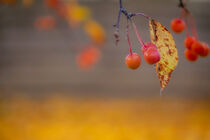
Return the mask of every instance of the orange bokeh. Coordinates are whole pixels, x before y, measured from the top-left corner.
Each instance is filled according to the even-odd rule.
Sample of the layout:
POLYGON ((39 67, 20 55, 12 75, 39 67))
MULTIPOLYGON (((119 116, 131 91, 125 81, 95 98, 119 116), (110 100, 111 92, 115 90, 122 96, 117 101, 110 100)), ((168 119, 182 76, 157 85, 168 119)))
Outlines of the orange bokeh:
POLYGON ((40 30, 49 30, 54 28, 56 24, 56 21, 54 17, 50 16, 43 16, 45 17, 41 17, 37 18, 34 24, 35 28, 39 29, 40 30))
POLYGON ((67 7, 67 17, 68 23, 71 25, 69 26, 76 27, 86 20, 89 19, 91 14, 90 13, 90 9, 88 7, 77 5, 79 4, 74 3, 74 4, 71 5, 70 3, 67 7))
POLYGON ((100 51, 97 47, 93 46, 87 46, 83 51, 78 54, 77 59, 77 63, 79 67, 85 69, 90 68, 96 64, 100 58, 100 51))
POLYGON ((105 42, 105 38, 106 38, 105 32, 102 26, 97 22, 93 20, 90 20, 86 22, 84 28, 86 32, 90 37, 93 42, 97 44, 101 44, 100 45, 104 43, 105 42))

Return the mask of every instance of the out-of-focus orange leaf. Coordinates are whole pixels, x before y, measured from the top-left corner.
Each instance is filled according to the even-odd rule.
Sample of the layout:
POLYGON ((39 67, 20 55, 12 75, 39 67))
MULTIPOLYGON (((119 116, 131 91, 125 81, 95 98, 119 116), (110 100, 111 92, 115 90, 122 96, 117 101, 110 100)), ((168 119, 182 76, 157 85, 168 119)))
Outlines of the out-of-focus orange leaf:
POLYGON ((29 7, 33 5, 34 1, 35 0, 22 0, 22 3, 24 7, 29 7))
POLYGON ((54 17, 50 16, 44 16, 46 17, 41 17, 37 18, 34 24, 35 28, 36 28, 40 30, 49 30, 54 28, 56 24, 56 21, 54 17))
POLYGON ((0 0, 0 5, 1 3, 4 4, 16 4, 17 2, 17 0, 0 0))
POLYGON ((78 54, 77 59, 77 63, 80 68, 85 69, 90 68, 96 64, 99 60, 100 58, 100 54, 101 56, 99 49, 97 47, 93 46, 88 46, 87 48, 78 54))
POLYGON ((103 44, 105 41, 106 35, 104 29, 100 24, 95 21, 91 20, 87 21, 85 24, 84 29, 90 37, 94 43, 102 45, 100 44, 103 44))
POLYGON ((50 8, 54 9, 58 9, 56 8, 58 7, 60 3, 59 0, 45 0, 45 4, 50 8))
POLYGON ((56 10, 57 13, 60 17, 65 18, 66 18, 67 14, 67 10, 66 5, 62 4, 58 6, 56 10))
POLYGON ((90 18, 90 9, 84 6, 82 6, 75 4, 74 6, 70 5, 67 8, 67 19, 70 25, 74 27, 78 25, 82 22, 90 18))
POLYGON ((149 22, 151 39, 152 43, 154 43, 157 47, 161 55, 161 59, 160 60, 156 65, 156 70, 160 81, 161 89, 162 90, 165 88, 168 83, 172 73, 176 67, 178 62, 178 55, 175 42, 174 41, 173 37, 167 29, 162 25, 158 22, 154 20, 150 20, 149 22))

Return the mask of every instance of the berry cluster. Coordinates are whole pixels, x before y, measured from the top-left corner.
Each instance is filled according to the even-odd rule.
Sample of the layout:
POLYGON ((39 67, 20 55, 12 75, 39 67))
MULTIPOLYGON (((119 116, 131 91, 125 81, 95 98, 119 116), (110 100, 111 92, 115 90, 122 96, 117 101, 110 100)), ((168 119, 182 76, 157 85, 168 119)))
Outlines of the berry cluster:
POLYGON ((208 44, 204 43, 206 42, 201 42, 197 40, 193 37, 192 36, 188 36, 185 40, 185 45, 186 49, 185 52, 185 56, 188 60, 192 61, 196 61, 198 59, 198 55, 199 56, 205 57, 208 56, 209 52, 209 48, 208 44))
POLYGON ((129 33, 129 23, 131 23, 132 24, 137 36, 138 40, 142 47, 142 51, 145 61, 149 64, 154 64, 160 61, 160 54, 158 50, 156 45, 150 42, 144 43, 141 37, 133 20, 132 21, 132 17, 139 15, 143 16, 144 17, 149 20, 151 20, 151 18, 147 16, 143 13, 128 13, 122 6, 122 1, 120 0, 120 8, 117 23, 118 24, 114 25, 116 28, 115 34, 114 35, 116 40, 116 44, 118 43, 119 39, 119 25, 121 14, 123 14, 126 16, 127 20, 127 24, 126 33, 129 46, 130 52, 126 57, 125 60, 125 62, 128 68, 133 69, 137 69, 141 64, 141 58, 139 54, 133 52, 131 46, 130 38, 129 33))
POLYGON ((208 56, 210 49, 207 43, 199 41, 197 35, 196 31, 196 27, 194 19, 192 15, 186 7, 182 0, 180 0, 179 8, 180 6, 181 8, 181 13, 179 18, 176 18, 171 21, 171 29, 176 33, 180 33, 184 31, 186 28, 186 38, 184 42, 185 48, 186 46, 185 55, 186 59, 190 61, 195 61, 197 60, 199 56, 204 57, 208 56), (187 27, 190 27, 193 35, 191 37, 189 34, 189 28, 187 27))

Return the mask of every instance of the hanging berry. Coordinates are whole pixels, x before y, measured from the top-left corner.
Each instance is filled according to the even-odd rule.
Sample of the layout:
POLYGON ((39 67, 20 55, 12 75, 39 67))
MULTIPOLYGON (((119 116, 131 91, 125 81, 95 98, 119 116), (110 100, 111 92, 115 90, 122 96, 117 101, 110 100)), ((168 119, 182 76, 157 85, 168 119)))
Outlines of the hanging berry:
MULTIPOLYGON (((120 21, 121 15, 125 15, 126 19, 127 17, 126 35, 128 42, 129 49, 130 53, 128 55, 125 60, 127 67, 133 69, 137 69, 141 64, 141 58, 137 53, 133 53, 131 45, 130 37, 129 32, 129 26, 131 23, 136 34, 138 40, 141 47, 142 53, 146 62, 151 65, 155 64, 158 77, 160 81, 161 87, 161 91, 164 89, 168 82, 170 78, 171 74, 176 67, 178 60, 178 58, 176 46, 174 40, 172 36, 165 27, 158 22, 143 13, 130 13, 124 8, 122 4, 122 0, 119 0, 120 6, 117 22, 114 26, 115 28, 114 36, 116 45, 118 44, 119 40, 119 31, 120 21), (151 37, 151 42, 144 43, 144 42, 139 32, 133 19, 133 17, 138 16, 138 15, 142 16, 148 20, 149 20, 150 31, 151 37)), ((177 27, 177 31, 181 32, 185 27, 185 24, 181 22, 180 26, 178 22, 179 27, 177 27)))

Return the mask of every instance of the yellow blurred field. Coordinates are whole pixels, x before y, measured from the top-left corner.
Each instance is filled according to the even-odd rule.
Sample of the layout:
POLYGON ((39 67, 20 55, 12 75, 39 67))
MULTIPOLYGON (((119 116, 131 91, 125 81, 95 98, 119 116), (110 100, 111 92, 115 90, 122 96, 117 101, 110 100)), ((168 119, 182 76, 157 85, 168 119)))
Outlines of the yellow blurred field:
POLYGON ((44 99, 34 99, 24 98, 2 99, 0 105, 0 140, 210 140, 210 112, 209 108, 210 104, 209 101, 182 100, 174 99, 95 99, 79 99, 67 97, 58 97, 57 96, 44 99))

